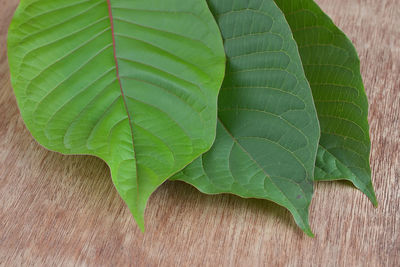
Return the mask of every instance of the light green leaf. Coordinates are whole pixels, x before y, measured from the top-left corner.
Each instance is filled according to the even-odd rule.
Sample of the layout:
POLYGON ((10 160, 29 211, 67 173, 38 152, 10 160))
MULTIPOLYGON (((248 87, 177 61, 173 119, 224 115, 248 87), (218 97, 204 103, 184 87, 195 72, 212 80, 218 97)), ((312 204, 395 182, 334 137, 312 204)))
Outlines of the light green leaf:
POLYGON ((351 181, 354 185, 367 195, 373 204, 378 205, 371 180, 371 172, 369 162, 370 146, 368 118, 368 103, 360 72, 360 63, 355 49, 351 42, 340 29, 336 27, 332 21, 318 6, 313 0, 275 0, 285 15, 296 40, 306 75, 311 87, 321 127, 321 136, 316 163, 315 180, 321 181, 326 180, 336 180, 343 179, 351 181))
POLYGON ((273 0, 209 0, 209 5, 219 25, 223 38, 228 61, 225 79, 219 97, 217 135, 215 143, 211 149, 173 178, 185 181, 195 186, 201 191, 209 194, 230 193, 245 197, 267 199, 286 207, 293 215, 296 222, 307 234, 312 235, 308 220, 308 210, 313 192, 313 174, 319 136, 319 126, 310 88, 305 76, 296 44, 284 16, 273 0))
POLYGON ((22 0, 13 18, 8 37, 8 52, 12 82, 23 119, 36 140, 46 148, 66 154, 89 154, 102 158, 110 167, 114 183, 120 195, 126 202, 140 227, 144 228, 143 214, 148 197, 162 182, 209 149, 215 139, 217 96, 224 74, 225 58, 222 41, 217 25, 204 0, 85 0, 22 0))

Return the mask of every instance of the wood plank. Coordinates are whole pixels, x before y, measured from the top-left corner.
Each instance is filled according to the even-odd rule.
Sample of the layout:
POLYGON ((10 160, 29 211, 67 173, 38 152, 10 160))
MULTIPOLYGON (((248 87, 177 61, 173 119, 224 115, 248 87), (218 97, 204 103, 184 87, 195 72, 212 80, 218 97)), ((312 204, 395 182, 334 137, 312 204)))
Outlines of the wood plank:
POLYGON ((319 4, 348 35, 354 42, 360 55, 363 75, 370 103, 370 117, 372 145, 371 161, 379 205, 377 209, 373 208, 366 197, 347 183, 340 182, 318 183, 311 209, 311 223, 317 238, 311 239, 301 233, 286 210, 266 201, 258 200, 246 200, 227 195, 213 196, 203 195, 190 186, 180 182, 166 182, 152 196, 146 212, 146 234, 141 233, 135 224, 128 210, 113 188, 108 168, 101 160, 87 156, 66 156, 47 151, 35 142, 25 127, 19 113, 10 83, 6 51, 6 31, 18 0, 0 0, 0 266, 38 265, 45 266, 63 265, 120 266, 362 266, 400 266, 400 45, 400 0, 317 0, 319 4))

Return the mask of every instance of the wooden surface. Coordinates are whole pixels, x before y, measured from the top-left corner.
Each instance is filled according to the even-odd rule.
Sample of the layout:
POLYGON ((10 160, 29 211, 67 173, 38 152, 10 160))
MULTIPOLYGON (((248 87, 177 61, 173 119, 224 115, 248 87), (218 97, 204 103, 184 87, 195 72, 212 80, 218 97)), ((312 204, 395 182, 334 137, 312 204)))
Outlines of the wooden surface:
POLYGON ((400 32, 400 0, 317 0, 319 4, 348 35, 354 41, 360 55, 364 80, 370 103, 370 118, 372 145, 371 162, 379 206, 376 210, 363 195, 346 182, 318 183, 310 212, 312 228, 317 237, 312 239, 303 234, 295 225, 287 210, 266 201, 241 199, 233 196, 208 196, 200 193, 190 186, 179 182, 166 182, 152 196, 146 211, 146 234, 141 233, 127 209, 113 187, 108 168, 101 160, 87 156, 65 156, 47 151, 35 143, 24 125, 19 113, 10 83, 6 54, 6 30, 18 0, 0 0, 0 266, 37 265, 41 266, 70 265, 111 266, 325 266, 400 266, 400 32))

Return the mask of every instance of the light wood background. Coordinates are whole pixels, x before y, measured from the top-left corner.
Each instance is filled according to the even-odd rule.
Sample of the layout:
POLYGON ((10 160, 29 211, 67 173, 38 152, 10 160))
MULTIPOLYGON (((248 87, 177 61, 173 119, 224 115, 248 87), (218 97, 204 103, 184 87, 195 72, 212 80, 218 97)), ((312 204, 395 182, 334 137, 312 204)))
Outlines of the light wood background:
POLYGON ((38 265, 43 266, 71 265, 110 266, 391 266, 400 266, 400 39, 400 0, 317 0, 319 4, 348 35, 354 42, 360 55, 364 80, 370 103, 370 118, 372 145, 371 163, 379 207, 375 209, 363 195, 346 182, 318 183, 310 212, 312 228, 316 235, 314 239, 307 237, 295 225, 289 213, 275 204, 259 200, 246 200, 227 195, 213 196, 203 195, 190 186, 180 182, 166 182, 152 196, 146 211, 146 234, 141 233, 127 209, 113 187, 108 168, 101 160, 87 156, 66 156, 47 151, 35 142, 25 127, 19 113, 10 83, 6 51, 6 34, 9 22, 18 0, 0 0, 0 266, 38 265))

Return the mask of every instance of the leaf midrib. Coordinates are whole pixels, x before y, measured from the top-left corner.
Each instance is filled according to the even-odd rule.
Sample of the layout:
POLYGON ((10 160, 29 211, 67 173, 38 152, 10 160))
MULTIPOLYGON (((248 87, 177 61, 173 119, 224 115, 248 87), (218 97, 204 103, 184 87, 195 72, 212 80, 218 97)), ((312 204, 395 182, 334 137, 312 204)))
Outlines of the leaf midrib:
MULTIPOLYGON (((115 63, 116 75, 120 89, 124 105, 127 115, 128 119, 128 123, 130 128, 132 142, 132 146, 133 154, 135 162, 135 170, 136 188, 137 192, 136 196, 136 200, 137 200, 135 204, 137 205, 139 198, 139 185, 137 167, 136 159, 137 161, 134 142, 134 138, 132 122, 125 96, 119 73, 119 69, 118 60, 116 52, 116 44, 115 37, 114 22, 111 3, 111 0, 107 0, 108 11, 111 28, 112 42, 113 50, 113 54, 115 63)), ((118 179, 115 179, 117 184, 118 184, 118 179)))

